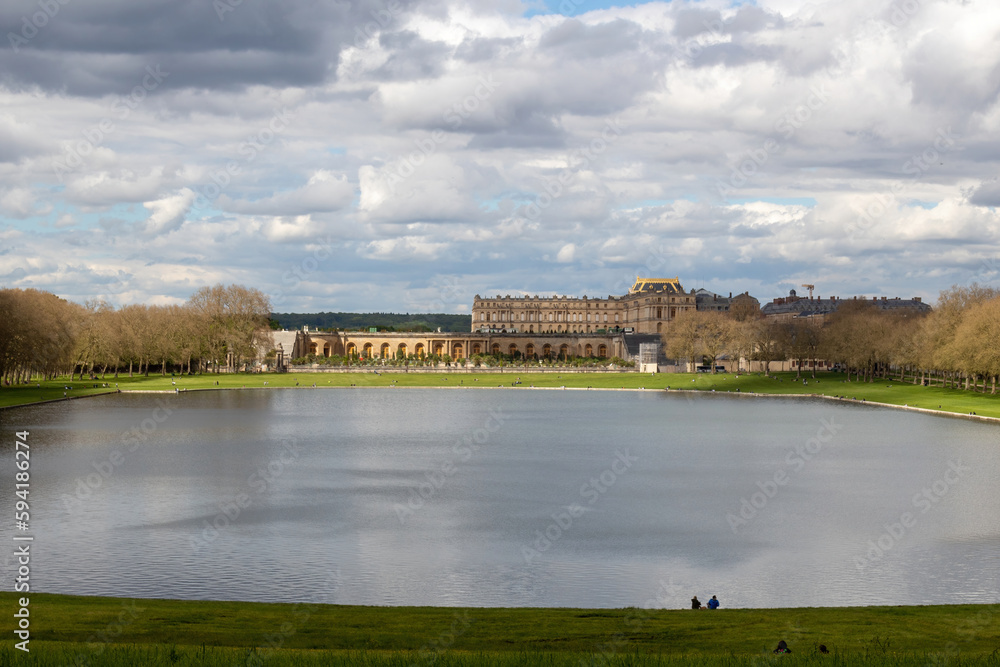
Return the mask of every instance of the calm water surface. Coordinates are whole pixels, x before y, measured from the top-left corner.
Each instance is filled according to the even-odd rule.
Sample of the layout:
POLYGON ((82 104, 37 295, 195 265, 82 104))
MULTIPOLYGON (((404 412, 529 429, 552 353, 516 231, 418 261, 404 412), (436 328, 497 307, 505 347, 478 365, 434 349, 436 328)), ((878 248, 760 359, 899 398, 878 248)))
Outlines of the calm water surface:
MULTIPOLYGON (((369 388, 194 392, 177 396, 119 395, 5 411, 2 475, 14 479, 12 430, 31 430, 32 590, 93 595, 388 605, 684 607, 694 593, 704 601, 716 593, 725 607, 749 607, 1000 602, 1000 426, 827 401, 635 392, 369 388)), ((13 579, 15 562, 8 554, 4 572, 13 579)))

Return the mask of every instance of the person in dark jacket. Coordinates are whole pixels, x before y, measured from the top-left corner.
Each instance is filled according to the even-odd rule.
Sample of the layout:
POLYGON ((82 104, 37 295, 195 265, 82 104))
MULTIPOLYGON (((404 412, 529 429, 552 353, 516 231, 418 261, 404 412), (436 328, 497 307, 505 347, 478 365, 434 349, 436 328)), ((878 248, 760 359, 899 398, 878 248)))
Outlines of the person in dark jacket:
POLYGON ((701 609, 701 604, 697 597, 698 596, 694 596, 691 601, 691 608, 697 610, 697 609, 701 609))
POLYGON ((772 653, 779 654, 790 654, 791 651, 784 640, 780 640, 777 647, 772 653))

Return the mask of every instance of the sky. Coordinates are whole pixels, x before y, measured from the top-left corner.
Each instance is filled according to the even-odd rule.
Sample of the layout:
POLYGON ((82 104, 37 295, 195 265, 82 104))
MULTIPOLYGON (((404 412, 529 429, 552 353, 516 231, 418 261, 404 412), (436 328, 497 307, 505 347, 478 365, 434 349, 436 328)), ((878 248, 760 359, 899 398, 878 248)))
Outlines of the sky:
POLYGON ((1000 104, 1000 8, 994 0, 674 1, 620 6, 593 0, 362 0, 7 0, 0 5, 0 287, 45 289, 77 303, 101 298, 113 305, 182 303, 205 284, 243 284, 268 294, 275 312, 470 312, 474 295, 621 295, 637 277, 679 277, 684 288, 752 294, 763 303, 813 283, 817 296, 919 296, 931 303, 952 285, 993 284, 1000 278, 1000 104))

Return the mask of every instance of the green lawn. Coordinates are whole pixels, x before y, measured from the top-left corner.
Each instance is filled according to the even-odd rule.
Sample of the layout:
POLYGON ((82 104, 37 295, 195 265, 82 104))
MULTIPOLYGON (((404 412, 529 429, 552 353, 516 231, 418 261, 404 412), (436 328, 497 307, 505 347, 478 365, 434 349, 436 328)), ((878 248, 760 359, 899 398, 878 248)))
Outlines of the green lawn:
MULTIPOLYGON (((948 661, 960 655, 964 664, 1000 664, 1000 605, 822 608, 699 611, 623 609, 519 609, 376 607, 123 599, 37 594, 30 595, 32 649, 36 659, 55 655, 52 664, 74 664, 72 657, 82 654, 89 664, 127 664, 145 651, 157 660, 144 664, 247 664, 248 651, 256 650, 267 664, 557 664, 616 664, 690 664, 695 657, 704 659, 700 664, 757 664, 782 638, 789 643, 796 661, 833 660, 835 664, 954 664, 948 661), (834 655, 818 655, 815 648, 822 642, 834 655)), ((50 664, 26 662, 9 640, 0 654, 0 664, 50 664)), ((15 594, 2 592, 3 607, 12 614, 17 608, 15 594)))
POLYGON ((343 373, 236 374, 165 377, 160 376, 107 378, 102 381, 70 381, 66 378, 28 385, 0 388, 0 408, 68 397, 76 397, 115 391, 161 391, 236 388, 259 389, 285 387, 312 388, 314 383, 317 387, 372 386, 494 387, 501 386, 509 388, 518 377, 521 383, 516 389, 565 387, 569 388, 673 390, 679 389, 724 392, 842 396, 848 398, 967 415, 973 411, 979 416, 1000 417, 1000 396, 936 387, 925 387, 893 381, 864 382, 846 382, 840 373, 821 373, 817 380, 796 381, 793 373, 776 373, 771 378, 758 374, 746 374, 738 377, 733 374, 645 374, 633 372, 614 373, 524 372, 506 368, 504 373, 403 372, 399 371, 343 373))

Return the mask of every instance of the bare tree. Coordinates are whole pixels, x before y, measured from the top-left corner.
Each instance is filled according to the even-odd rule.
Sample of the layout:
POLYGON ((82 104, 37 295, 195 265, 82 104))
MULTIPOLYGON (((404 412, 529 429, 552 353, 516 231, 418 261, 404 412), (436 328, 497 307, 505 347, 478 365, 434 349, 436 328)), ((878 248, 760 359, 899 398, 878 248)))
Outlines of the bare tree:
POLYGON ((733 321, 723 313, 714 311, 691 311, 682 312, 671 324, 670 328, 663 336, 667 356, 692 360, 705 357, 711 368, 711 372, 715 374, 716 360, 730 350, 734 333, 733 321))
POLYGON ((271 309, 269 298, 262 291, 238 285, 224 286, 220 284, 212 287, 203 287, 192 296, 189 303, 192 308, 202 319, 202 325, 206 327, 206 347, 216 360, 226 358, 229 370, 238 370, 244 361, 256 358, 260 348, 270 349, 272 339, 268 325, 271 309))

